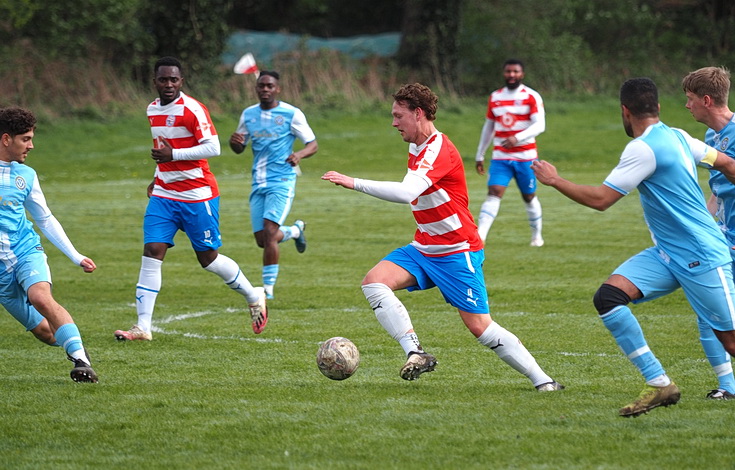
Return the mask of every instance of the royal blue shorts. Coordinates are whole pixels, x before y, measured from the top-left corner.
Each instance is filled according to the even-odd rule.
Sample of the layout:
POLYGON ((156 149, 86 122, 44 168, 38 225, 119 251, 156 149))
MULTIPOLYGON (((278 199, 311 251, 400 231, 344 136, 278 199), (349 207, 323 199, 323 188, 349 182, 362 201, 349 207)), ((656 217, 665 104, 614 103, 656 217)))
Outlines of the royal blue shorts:
POLYGON ((264 227, 264 218, 273 221, 279 225, 283 225, 291 209, 295 193, 295 181, 289 181, 282 184, 272 184, 252 190, 249 199, 252 229, 254 233, 262 231, 264 227))
POLYGON ((613 272, 630 280, 642 293, 643 297, 633 303, 646 302, 668 294, 681 287, 696 314, 712 328, 719 331, 729 331, 734 329, 735 315, 735 287, 733 283, 733 268, 731 263, 721 266, 699 275, 683 274, 670 268, 661 257, 657 248, 651 247, 628 259, 613 272))
POLYGON ((51 282, 51 275, 48 267, 46 255, 39 246, 36 250, 19 257, 11 272, 0 272, 0 302, 9 313, 29 331, 38 326, 44 318, 28 301, 27 290, 34 284, 38 282, 51 282))
POLYGON ((194 250, 199 252, 218 249, 222 245, 219 227, 219 197, 202 202, 183 202, 154 196, 150 197, 143 223, 144 235, 144 243, 165 243, 172 247, 174 243, 174 237, 178 230, 185 232, 194 250))
POLYGON ((490 164, 488 182, 488 186, 495 185, 507 187, 512 178, 515 178, 518 186, 522 194, 531 194, 536 192, 537 186, 536 176, 531 168, 532 161, 496 160, 492 160, 490 164))
POLYGON ((392 262, 406 270, 416 279, 417 284, 406 289, 410 291, 423 290, 438 287, 446 302, 460 310, 470 313, 485 314, 489 313, 488 297, 482 267, 485 259, 484 250, 473 252, 464 252, 445 256, 431 257, 424 255, 411 245, 407 245, 394 250, 383 259, 392 262))

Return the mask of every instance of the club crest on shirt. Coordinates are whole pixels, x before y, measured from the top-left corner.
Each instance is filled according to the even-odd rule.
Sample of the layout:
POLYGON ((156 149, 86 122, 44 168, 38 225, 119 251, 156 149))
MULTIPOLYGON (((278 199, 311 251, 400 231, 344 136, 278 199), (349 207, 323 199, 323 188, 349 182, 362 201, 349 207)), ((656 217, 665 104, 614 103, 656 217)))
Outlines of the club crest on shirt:
POLYGON ((723 152, 727 149, 729 142, 729 137, 725 137, 720 143, 720 148, 723 152))
POLYGON ((25 180, 22 176, 17 176, 15 180, 15 184, 16 186, 19 190, 23 190, 26 188, 27 184, 25 180))
POLYGON ((167 116, 165 124, 168 127, 173 127, 175 123, 176 116, 174 115, 171 115, 167 116))
POLYGON ((275 124, 280 126, 284 124, 284 117, 282 116, 277 116, 274 121, 275 121, 275 124))
POLYGON ((509 128, 513 126, 513 125, 516 121, 516 116, 510 113, 507 113, 501 116, 501 122, 505 127, 509 128))

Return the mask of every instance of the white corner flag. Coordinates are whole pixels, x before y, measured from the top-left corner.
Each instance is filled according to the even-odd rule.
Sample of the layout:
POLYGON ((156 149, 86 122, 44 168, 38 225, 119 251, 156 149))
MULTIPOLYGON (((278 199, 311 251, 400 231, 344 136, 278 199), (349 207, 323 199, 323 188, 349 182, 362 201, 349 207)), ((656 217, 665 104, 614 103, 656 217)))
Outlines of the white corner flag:
POLYGON ((256 62, 252 53, 247 53, 242 56, 234 66, 234 74, 259 74, 259 71, 256 62))

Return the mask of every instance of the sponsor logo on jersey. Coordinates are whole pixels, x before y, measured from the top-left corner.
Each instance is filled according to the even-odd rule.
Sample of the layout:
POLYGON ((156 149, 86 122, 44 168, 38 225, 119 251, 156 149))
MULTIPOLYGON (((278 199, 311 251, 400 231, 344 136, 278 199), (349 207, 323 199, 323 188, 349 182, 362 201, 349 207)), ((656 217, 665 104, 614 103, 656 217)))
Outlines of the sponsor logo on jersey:
POLYGON ((274 132, 269 132, 266 130, 262 130, 253 133, 253 138, 274 139, 278 137, 278 134, 274 132))
POLYGON ((433 170, 433 167, 430 162, 427 161, 427 159, 423 159, 419 164, 418 169, 421 169, 429 171, 433 170))

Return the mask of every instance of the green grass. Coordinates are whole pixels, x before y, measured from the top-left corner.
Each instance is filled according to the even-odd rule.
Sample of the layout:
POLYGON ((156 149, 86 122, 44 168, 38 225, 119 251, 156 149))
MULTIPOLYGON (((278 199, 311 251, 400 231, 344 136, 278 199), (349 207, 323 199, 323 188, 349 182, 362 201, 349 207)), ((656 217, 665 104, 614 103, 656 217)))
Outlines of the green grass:
MULTIPOLYGON (((104 122, 42 122, 28 163, 40 172, 48 202, 80 251, 96 260, 99 270, 87 276, 46 241, 56 297, 75 317, 100 377, 100 384, 75 384, 67 377, 70 367, 61 350, 40 344, 8 315, 0 315, 0 455, 2 468, 333 468, 368 469, 561 468, 734 468, 733 403, 707 401, 703 395, 717 384, 698 342, 694 315, 680 293, 634 308, 652 347, 683 392, 680 404, 633 419, 618 418, 617 410, 636 396, 644 383, 597 318, 590 297, 618 263, 651 244, 635 194, 603 213, 578 206, 547 187, 540 188, 547 245, 531 250, 524 208, 515 188, 509 188, 488 242, 486 272, 494 319, 520 337, 542 366, 568 388, 563 393, 537 394, 528 381, 475 341, 437 291, 401 294, 424 346, 439 358, 437 371, 411 383, 398 378, 403 352, 378 324, 358 287, 364 274, 388 251, 410 241, 415 226, 408 208, 338 188, 318 178, 331 169, 362 177, 397 180, 403 176, 407 147, 390 125, 389 108, 376 115, 308 115, 321 144, 318 154, 304 163, 292 217, 308 220, 309 249, 300 256, 290 244, 282 247, 281 272, 268 328, 259 337, 252 334, 242 299, 200 268, 183 233, 166 258, 154 322, 161 330, 150 344, 115 343, 112 332, 135 322, 134 293, 142 251, 141 224, 153 165, 149 157, 150 137, 141 102, 141 116, 104 122), (350 337, 361 350, 362 365, 351 379, 336 383, 321 376, 314 361, 319 342, 336 335, 350 337)), ((539 139, 543 156, 558 165, 562 174, 580 183, 599 184, 613 167, 626 141, 614 99, 582 103, 548 102, 548 131, 539 139)), ((237 116, 214 116, 223 142, 223 156, 211 161, 222 190, 223 253, 235 259, 253 282, 260 283, 260 252, 250 234, 248 205, 250 151, 237 157, 225 146, 237 116)), ((484 111, 482 101, 439 112, 437 126, 451 137, 465 157, 473 214, 485 196, 485 178, 474 174, 473 159, 484 111)), ((663 119, 701 136, 704 129, 692 121, 678 97, 664 102, 663 119)))

